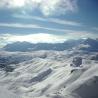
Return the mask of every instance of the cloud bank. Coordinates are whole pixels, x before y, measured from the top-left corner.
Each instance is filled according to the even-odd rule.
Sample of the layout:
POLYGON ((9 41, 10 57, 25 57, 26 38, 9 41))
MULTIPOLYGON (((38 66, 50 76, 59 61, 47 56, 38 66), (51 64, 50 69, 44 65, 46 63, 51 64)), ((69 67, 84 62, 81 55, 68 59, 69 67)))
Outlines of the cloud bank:
POLYGON ((54 15, 59 15, 64 14, 68 12, 73 12, 77 10, 77 0, 0 0, 0 8, 5 8, 5 7, 12 10, 14 9, 18 9, 21 10, 22 13, 25 13, 31 11, 32 13, 32 11, 37 9, 43 14, 46 16, 52 15, 56 14, 54 15))
POLYGON ((24 41, 32 43, 61 43, 65 41, 65 39, 66 41, 65 36, 61 35, 50 34, 42 33, 37 33, 35 34, 21 35, 6 34, 2 34, 0 37, 0 47, 1 47, 9 43, 17 42, 18 41, 23 42, 24 41))

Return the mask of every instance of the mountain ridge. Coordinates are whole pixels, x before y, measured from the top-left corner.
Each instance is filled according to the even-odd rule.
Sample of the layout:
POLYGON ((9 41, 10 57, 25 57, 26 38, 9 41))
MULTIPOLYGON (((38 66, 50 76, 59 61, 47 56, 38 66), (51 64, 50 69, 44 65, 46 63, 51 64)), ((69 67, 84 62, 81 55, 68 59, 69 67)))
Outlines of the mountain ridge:
POLYGON ((63 43, 53 43, 55 44, 51 43, 36 43, 36 44, 28 42, 16 42, 9 44, 8 44, 2 48, 2 50, 15 52, 16 51, 23 51, 21 52, 31 51, 46 50, 53 50, 60 51, 69 50, 75 48, 75 47, 79 49, 79 50, 90 51, 96 51, 97 53, 98 49, 98 39, 94 39, 89 38, 85 39, 71 40, 66 41, 63 43), (87 47, 84 47, 85 46, 87 47))

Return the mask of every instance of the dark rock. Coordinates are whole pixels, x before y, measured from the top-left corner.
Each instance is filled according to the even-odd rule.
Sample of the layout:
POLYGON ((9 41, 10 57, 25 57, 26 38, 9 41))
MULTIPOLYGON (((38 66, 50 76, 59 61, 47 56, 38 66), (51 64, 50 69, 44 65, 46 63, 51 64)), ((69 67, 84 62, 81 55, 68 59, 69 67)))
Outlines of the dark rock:
POLYGON ((98 60, 98 54, 96 55, 91 57, 91 60, 98 60))
POLYGON ((47 77, 52 71, 52 69, 50 67, 49 69, 43 72, 38 74, 37 76, 32 78, 30 81, 30 83, 35 82, 39 82, 45 79, 45 77, 47 77))
POLYGON ((73 59, 73 60, 71 64, 70 65, 70 66, 79 67, 82 63, 82 57, 76 57, 74 58, 73 59))

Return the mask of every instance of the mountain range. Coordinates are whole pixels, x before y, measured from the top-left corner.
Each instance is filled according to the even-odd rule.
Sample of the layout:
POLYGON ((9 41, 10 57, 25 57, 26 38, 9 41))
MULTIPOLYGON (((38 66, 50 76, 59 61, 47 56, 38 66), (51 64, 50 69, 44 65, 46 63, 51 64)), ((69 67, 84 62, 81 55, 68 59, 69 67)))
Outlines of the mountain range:
POLYGON ((23 51, 23 52, 27 51, 31 51, 46 50, 51 50, 62 51, 74 48, 75 47, 76 47, 81 50, 88 51, 98 51, 98 39, 93 39, 87 38, 89 39, 84 39, 74 40, 70 40, 66 41, 63 43, 53 43, 55 44, 49 43, 37 43, 35 44, 27 42, 16 42, 9 44, 8 44, 2 48, 4 49, 2 50, 11 51, 23 51))

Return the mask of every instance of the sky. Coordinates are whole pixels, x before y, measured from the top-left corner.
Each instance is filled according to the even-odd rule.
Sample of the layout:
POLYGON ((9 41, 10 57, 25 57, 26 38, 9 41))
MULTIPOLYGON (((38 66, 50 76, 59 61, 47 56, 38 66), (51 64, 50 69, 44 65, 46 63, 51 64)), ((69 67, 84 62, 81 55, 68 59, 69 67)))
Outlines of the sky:
POLYGON ((90 37, 91 38, 97 38, 98 34, 98 0, 0 0, 0 46, 4 45, 11 42, 20 41, 26 41, 36 43, 41 42, 54 43, 63 42, 69 39, 73 39, 86 38, 90 37))

